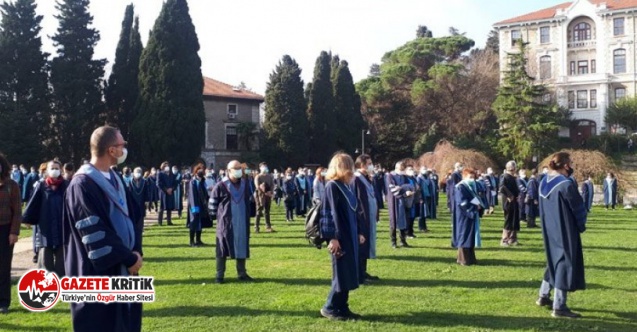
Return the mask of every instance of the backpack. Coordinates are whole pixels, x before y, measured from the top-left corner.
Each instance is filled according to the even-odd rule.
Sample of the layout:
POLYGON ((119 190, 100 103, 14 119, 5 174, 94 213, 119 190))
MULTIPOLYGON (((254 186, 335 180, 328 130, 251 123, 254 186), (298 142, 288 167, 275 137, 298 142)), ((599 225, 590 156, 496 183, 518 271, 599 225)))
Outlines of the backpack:
POLYGON ((321 214, 320 216, 321 206, 321 202, 317 200, 314 205, 307 214, 305 226, 306 238, 310 244, 314 246, 318 249, 322 249, 322 245, 325 241, 321 235, 321 230, 320 222, 321 214))

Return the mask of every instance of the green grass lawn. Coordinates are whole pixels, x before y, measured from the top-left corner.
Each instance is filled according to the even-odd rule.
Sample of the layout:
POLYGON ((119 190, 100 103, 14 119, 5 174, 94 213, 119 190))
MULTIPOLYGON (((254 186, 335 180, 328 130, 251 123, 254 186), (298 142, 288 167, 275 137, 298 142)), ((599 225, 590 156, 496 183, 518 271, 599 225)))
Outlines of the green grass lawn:
MULTIPOLYGON (((580 321, 551 318, 549 309, 537 307, 535 303, 545 264, 540 229, 521 230, 519 247, 505 248, 499 246, 503 212, 484 219, 482 223, 483 247, 476 252, 479 266, 463 267, 455 263, 456 251, 450 247, 450 218, 448 213, 442 212, 438 220, 429 222, 430 233, 409 241, 413 248, 391 249, 385 210, 380 225, 378 259, 369 262, 369 272, 382 279, 350 293, 350 307, 365 317, 361 321, 335 322, 320 318, 319 312, 329 290, 331 273, 328 252, 309 247, 304 239, 302 221, 286 224, 283 210, 275 207, 273 223, 277 233, 252 234, 251 258, 248 262, 248 272, 258 282, 242 284, 236 280, 234 261, 229 260, 225 285, 215 285, 214 246, 188 248, 188 232, 182 219, 173 227, 150 227, 144 234, 145 264, 141 274, 155 276, 157 302, 145 305, 143 327, 147 331, 395 331, 637 331, 637 228, 636 211, 609 211, 596 207, 589 218, 588 230, 583 236, 588 290, 569 294, 569 307, 585 316, 580 321)), ((14 285, 14 299, 11 314, 0 318, 0 330, 41 331, 70 331, 70 316, 67 304, 61 303, 47 313, 30 313, 19 305, 14 285)), ((214 243, 214 233, 208 229, 203 236, 203 242, 214 243)))

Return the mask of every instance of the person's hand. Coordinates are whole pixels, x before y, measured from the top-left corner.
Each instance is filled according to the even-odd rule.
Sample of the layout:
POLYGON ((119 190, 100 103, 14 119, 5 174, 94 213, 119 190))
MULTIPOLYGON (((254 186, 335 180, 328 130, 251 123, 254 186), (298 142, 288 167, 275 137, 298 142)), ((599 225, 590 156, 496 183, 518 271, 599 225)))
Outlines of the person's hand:
POLYGON ((359 242, 360 244, 364 244, 365 242, 365 237, 363 235, 359 235, 359 242))
POLYGON ((508 203, 509 202, 513 202, 513 198, 507 198, 508 203))
POLYGON ((423 204, 424 202, 425 201, 421 199, 420 202, 420 204, 423 204))
POLYGON ((18 236, 14 234, 10 234, 9 237, 9 245, 14 245, 18 240, 18 236))
POLYGON ((127 269, 131 275, 137 275, 143 264, 143 260, 141 256, 138 252, 134 251, 133 253, 137 256, 137 260, 135 264, 127 269))
POLYGON ((413 192, 411 191, 406 191, 405 194, 405 196, 412 196, 413 192))
POLYGON ((331 254, 335 254, 340 251, 340 244, 338 240, 336 239, 334 239, 329 242, 328 249, 329 250, 331 254))
POLYGON ((172 188, 168 188, 166 191, 166 192, 168 195, 172 195, 173 191, 173 190, 172 188))
POLYGON ((537 205, 539 204, 539 201, 538 200, 534 200, 534 204, 537 205))

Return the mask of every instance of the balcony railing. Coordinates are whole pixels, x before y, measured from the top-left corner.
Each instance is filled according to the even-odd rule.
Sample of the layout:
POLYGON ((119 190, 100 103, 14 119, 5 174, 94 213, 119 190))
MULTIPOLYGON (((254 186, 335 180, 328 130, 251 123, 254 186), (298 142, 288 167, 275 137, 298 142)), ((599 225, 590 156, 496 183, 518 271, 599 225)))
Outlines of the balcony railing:
POLYGON ((596 41, 594 40, 586 40, 582 41, 569 41, 568 44, 568 48, 591 48, 596 47, 596 41))

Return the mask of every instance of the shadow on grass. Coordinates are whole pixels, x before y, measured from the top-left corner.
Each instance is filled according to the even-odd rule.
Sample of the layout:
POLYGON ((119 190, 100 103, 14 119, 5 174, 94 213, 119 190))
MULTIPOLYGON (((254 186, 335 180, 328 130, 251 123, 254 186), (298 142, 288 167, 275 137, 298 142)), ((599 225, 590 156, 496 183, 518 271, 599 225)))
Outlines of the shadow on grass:
MULTIPOLYGON (((210 261, 214 263, 214 259, 213 254, 203 256, 183 256, 161 257, 151 257, 143 256, 144 263, 150 263, 148 262, 157 263, 174 262, 197 261, 210 261)), ((196 248, 197 250, 201 248, 196 248)), ((213 248, 212 246, 209 248, 213 248)))
MULTIPOLYGON (((513 266, 534 267, 543 268, 547 265, 544 263, 537 262, 519 261, 508 260, 494 259, 480 259, 479 252, 477 252, 478 260, 477 266, 513 266)), ((401 261, 422 262, 424 263, 429 262, 445 263, 454 264, 456 259, 455 256, 445 257, 436 257, 414 256, 389 256, 377 258, 380 260, 397 260, 401 261)))
MULTIPOLYGON (((0 330, 3 331, 26 331, 26 328, 23 326, 0 322, 0 330)), ((66 329, 53 327, 51 326, 32 326, 34 327, 30 327, 37 331, 67 331, 66 329)))

